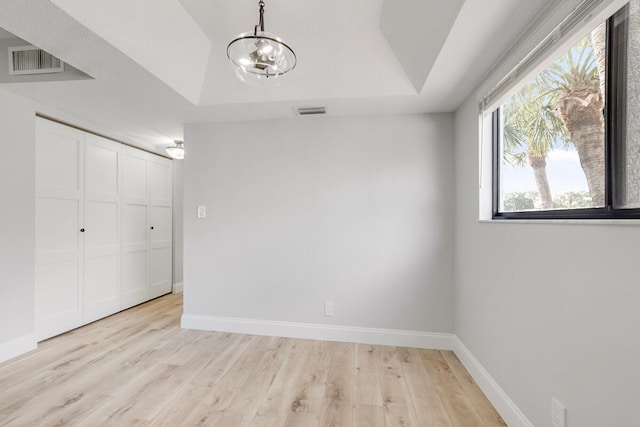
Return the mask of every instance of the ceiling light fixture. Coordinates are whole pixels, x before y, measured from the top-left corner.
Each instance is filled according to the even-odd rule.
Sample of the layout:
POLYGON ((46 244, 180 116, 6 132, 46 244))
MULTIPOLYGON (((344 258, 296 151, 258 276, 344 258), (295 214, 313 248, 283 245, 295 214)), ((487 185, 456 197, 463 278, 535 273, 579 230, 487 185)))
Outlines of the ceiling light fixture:
POLYGON ((165 150, 168 155, 174 159, 176 159, 180 160, 184 159, 184 142, 180 140, 175 140, 175 145, 166 147, 165 150))
POLYGON ((240 34, 227 45, 227 56, 235 68, 237 77, 243 82, 254 85, 278 85, 286 79, 287 73, 297 65, 297 59, 295 53, 280 37, 264 31, 264 0, 259 0, 259 23, 254 27, 254 31, 240 34))

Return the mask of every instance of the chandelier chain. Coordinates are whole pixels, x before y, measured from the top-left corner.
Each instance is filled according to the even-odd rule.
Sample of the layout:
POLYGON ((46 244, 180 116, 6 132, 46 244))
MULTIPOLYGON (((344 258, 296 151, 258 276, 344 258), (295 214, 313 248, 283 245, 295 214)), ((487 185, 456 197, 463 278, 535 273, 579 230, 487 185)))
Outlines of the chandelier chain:
MULTIPOLYGON (((261 29, 259 30, 263 32, 265 31, 264 26, 264 8, 265 4, 263 0, 260 0, 259 3, 259 11, 260 15, 258 27, 261 29)), ((257 33, 257 27, 256 29, 256 35, 257 33)))

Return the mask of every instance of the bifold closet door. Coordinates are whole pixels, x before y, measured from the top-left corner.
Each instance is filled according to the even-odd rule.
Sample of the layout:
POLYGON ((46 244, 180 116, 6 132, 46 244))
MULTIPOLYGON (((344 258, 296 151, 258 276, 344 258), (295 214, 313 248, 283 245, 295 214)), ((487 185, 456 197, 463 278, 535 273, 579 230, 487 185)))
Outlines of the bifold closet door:
POLYGON ((36 214, 35 319, 37 340, 42 340, 104 317, 171 291, 172 235, 171 225, 172 187, 172 164, 170 160, 85 132, 47 120, 38 118, 36 124, 36 214))
POLYGON ((36 119, 36 214, 35 313, 35 328, 37 340, 42 340, 79 326, 83 324, 83 290, 84 212, 83 196, 84 190, 84 133, 41 119, 36 119))
POLYGON ((122 218, 123 222, 122 235, 122 291, 121 308, 127 308, 145 301, 149 299, 148 273, 149 255, 149 180, 149 154, 129 147, 123 147, 123 195, 122 218))
POLYGON ((88 133, 85 138, 85 230, 84 289, 84 322, 88 323, 119 311, 120 307, 120 265, 121 243, 121 167, 122 145, 117 143, 88 133))
POLYGON ((150 268, 149 276, 150 290, 150 298, 154 298, 171 292, 172 288, 172 164, 170 160, 153 155, 150 158, 150 268))

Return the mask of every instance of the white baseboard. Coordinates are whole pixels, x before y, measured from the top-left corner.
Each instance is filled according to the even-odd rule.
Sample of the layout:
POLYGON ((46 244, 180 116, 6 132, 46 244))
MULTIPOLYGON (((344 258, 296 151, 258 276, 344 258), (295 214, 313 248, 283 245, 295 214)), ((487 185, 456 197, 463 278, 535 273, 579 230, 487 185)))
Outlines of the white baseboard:
POLYGON ((174 283, 172 289, 172 293, 176 294, 178 293, 182 293, 183 291, 183 282, 176 282, 178 283, 174 283))
POLYGON ((452 340, 453 344, 453 350, 462 363, 508 426, 513 427, 535 427, 510 398, 457 336, 453 336, 452 340))
POLYGON ((395 330, 284 322, 185 314, 181 317, 181 328, 258 335, 320 340, 410 347, 443 350, 453 350, 457 356, 509 427, 535 427, 457 336, 450 334, 395 330))
POLYGON ((453 350, 453 334, 380 329, 285 322, 246 319, 184 314, 181 321, 181 328, 189 329, 284 337, 330 341, 399 346, 445 350, 453 350))
POLYGON ((0 363, 1 363, 18 356, 33 350, 37 348, 37 342, 35 334, 28 334, 0 344, 0 363))

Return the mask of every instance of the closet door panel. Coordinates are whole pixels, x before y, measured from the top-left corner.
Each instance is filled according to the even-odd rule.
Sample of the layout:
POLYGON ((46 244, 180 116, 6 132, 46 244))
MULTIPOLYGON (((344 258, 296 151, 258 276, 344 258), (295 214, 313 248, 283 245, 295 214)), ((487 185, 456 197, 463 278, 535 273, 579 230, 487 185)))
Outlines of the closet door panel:
POLYGON ((74 129, 39 119, 36 122, 36 187, 38 196, 45 196, 77 199, 81 197, 83 190, 82 167, 84 134, 74 129))
POLYGON ((85 277, 85 313, 84 322, 87 323, 97 320, 119 311, 119 273, 120 269, 119 260, 116 256, 112 255, 90 257, 85 263, 85 268, 86 272, 85 277))
POLYGON ((51 255, 58 256, 62 253, 66 253, 72 256, 78 256, 82 245, 81 239, 82 235, 78 232, 82 228, 80 215, 82 208, 78 199, 65 199, 49 197, 38 197, 36 201, 36 213, 37 247, 40 257, 44 259, 51 255))
POLYGON ((84 284, 85 324, 119 311, 120 307, 120 272, 121 236, 120 224, 121 210, 121 144, 92 135, 87 135, 85 146, 85 268, 84 284))
POLYGON ((147 265, 148 251, 146 250, 131 250, 127 252, 123 258, 122 279, 122 285, 123 289, 122 298, 123 308, 127 308, 148 300, 148 274, 147 265))
POLYGON ((123 255, 122 288, 123 308, 129 307, 140 303, 148 299, 148 268, 147 270, 149 246, 148 245, 148 224, 147 226, 148 209, 146 205, 141 205, 130 203, 125 203, 123 214, 124 231, 123 232, 123 255))
POLYGON ((124 195, 128 201, 138 201, 147 204, 149 199, 148 178, 149 158, 148 154, 125 146, 124 155, 124 195))
POLYGON ((145 247, 147 246, 148 233, 147 225, 148 221, 148 208, 146 204, 130 203, 125 203, 124 210, 124 229, 123 236, 125 245, 132 246, 141 245, 145 247))
POLYGON ((35 232, 36 236, 35 289, 35 332, 38 340, 45 339, 81 325, 83 321, 83 270, 84 236, 81 231, 84 227, 83 181, 84 134, 79 131, 38 118, 36 122, 36 215, 35 232))
POLYGON ((172 164, 170 160, 156 156, 151 156, 149 186, 150 190, 150 294, 152 298, 171 292, 172 288, 172 201, 172 164))
POLYGON ((153 298, 170 293, 172 289, 171 276, 171 267, 172 255, 171 248, 164 247, 162 248, 151 248, 150 280, 151 286, 150 297, 153 298))
POLYGON ((153 229, 151 230, 150 277, 151 297, 153 298, 171 292, 172 288, 172 272, 171 268, 172 264, 171 229, 171 208, 162 206, 151 206, 151 222, 153 229))
POLYGON ((149 190, 148 186, 149 172, 149 154, 129 147, 123 147, 123 215, 122 244, 122 271, 121 308, 127 308, 145 301, 149 299, 149 277, 148 273, 149 257, 149 190))
POLYGON ((150 196, 153 204, 167 206, 171 206, 172 198, 172 161, 155 155, 151 157, 150 172, 150 196))
POLYGON ((152 206, 150 213, 150 223, 153 228, 150 233, 152 246, 156 245, 157 246, 170 245, 172 236, 172 212, 171 207, 163 206, 152 206))

